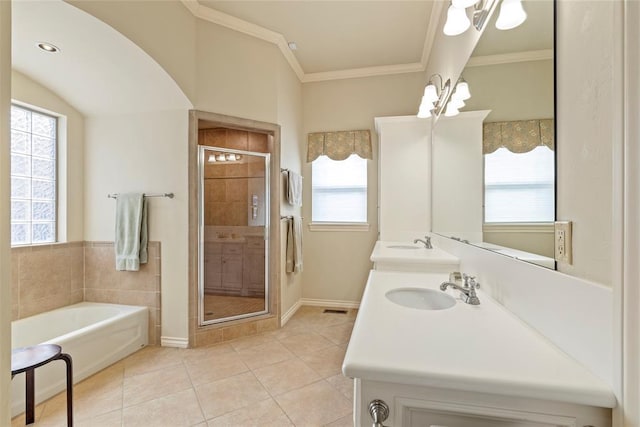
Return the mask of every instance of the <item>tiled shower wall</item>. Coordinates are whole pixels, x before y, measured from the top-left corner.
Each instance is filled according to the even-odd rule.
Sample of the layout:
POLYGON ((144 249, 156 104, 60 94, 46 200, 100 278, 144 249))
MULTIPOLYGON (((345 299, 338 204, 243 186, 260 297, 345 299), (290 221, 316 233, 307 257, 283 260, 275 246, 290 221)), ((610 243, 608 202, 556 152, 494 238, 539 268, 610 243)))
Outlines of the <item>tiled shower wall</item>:
POLYGON ((12 319, 15 320, 83 301, 147 306, 149 310, 149 344, 160 344, 161 323, 160 308, 160 242, 149 242, 149 259, 147 264, 143 264, 138 272, 115 271, 114 251, 113 242, 75 242, 49 245, 16 248, 12 248, 12 319))

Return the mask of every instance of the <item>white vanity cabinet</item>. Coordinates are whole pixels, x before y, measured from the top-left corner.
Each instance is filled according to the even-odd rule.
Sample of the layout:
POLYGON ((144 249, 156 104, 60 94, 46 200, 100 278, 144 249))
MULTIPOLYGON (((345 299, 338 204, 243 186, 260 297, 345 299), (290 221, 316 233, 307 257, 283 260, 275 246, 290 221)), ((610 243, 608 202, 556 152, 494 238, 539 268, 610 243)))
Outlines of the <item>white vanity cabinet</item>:
POLYGON ((448 274, 395 272, 371 270, 343 364, 343 374, 355 379, 354 416, 356 427, 373 425, 368 404, 378 398, 389 406, 389 416, 383 424, 390 427, 411 426, 473 427, 494 426, 523 426, 609 427, 611 423, 611 409, 617 404, 612 388, 493 300, 480 289, 478 293, 480 305, 469 305, 459 299, 449 308, 434 309, 432 304, 406 306, 387 297, 407 288, 420 288, 423 295, 433 295, 433 291, 439 292, 439 285, 448 279, 448 274))

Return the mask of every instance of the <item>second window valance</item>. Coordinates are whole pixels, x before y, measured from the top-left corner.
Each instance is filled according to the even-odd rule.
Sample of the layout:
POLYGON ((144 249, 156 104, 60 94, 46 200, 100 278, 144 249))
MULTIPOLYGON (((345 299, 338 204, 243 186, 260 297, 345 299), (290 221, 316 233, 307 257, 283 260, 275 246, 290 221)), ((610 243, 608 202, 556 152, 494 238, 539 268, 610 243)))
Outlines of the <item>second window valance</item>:
POLYGON ((364 159, 372 159, 372 150, 370 132, 369 130, 356 130, 354 131, 316 132, 308 134, 308 141, 307 162, 312 162, 320 156, 325 155, 334 160, 345 160, 354 153, 364 159))
POLYGON ((513 153, 523 153, 528 152, 542 145, 546 146, 553 151, 555 147, 554 134, 554 119, 542 119, 538 120, 515 121, 486 123, 483 126, 483 154, 490 154, 503 146, 513 153))

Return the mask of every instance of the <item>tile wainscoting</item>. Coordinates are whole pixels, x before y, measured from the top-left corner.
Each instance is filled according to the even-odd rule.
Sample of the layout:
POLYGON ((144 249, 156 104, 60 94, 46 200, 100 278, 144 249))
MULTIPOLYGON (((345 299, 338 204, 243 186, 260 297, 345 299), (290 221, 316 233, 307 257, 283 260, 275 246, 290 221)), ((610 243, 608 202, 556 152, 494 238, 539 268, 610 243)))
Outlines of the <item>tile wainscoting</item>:
POLYGON ((161 261, 160 242, 149 242, 149 259, 147 264, 143 264, 138 272, 115 271, 114 262, 114 242, 72 242, 55 244, 12 248, 12 321, 83 301, 147 306, 149 310, 149 344, 160 344, 161 325, 160 298, 161 272, 161 261))

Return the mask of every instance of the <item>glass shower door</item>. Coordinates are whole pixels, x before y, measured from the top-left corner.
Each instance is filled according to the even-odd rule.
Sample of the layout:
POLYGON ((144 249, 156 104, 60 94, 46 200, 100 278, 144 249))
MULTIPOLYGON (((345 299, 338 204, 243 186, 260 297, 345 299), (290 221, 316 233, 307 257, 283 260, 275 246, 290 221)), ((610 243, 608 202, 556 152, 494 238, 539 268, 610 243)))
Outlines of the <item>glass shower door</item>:
POLYGON ((199 146, 199 260, 199 323, 203 325, 259 315, 268 312, 269 186, 269 154, 208 146, 199 146))

